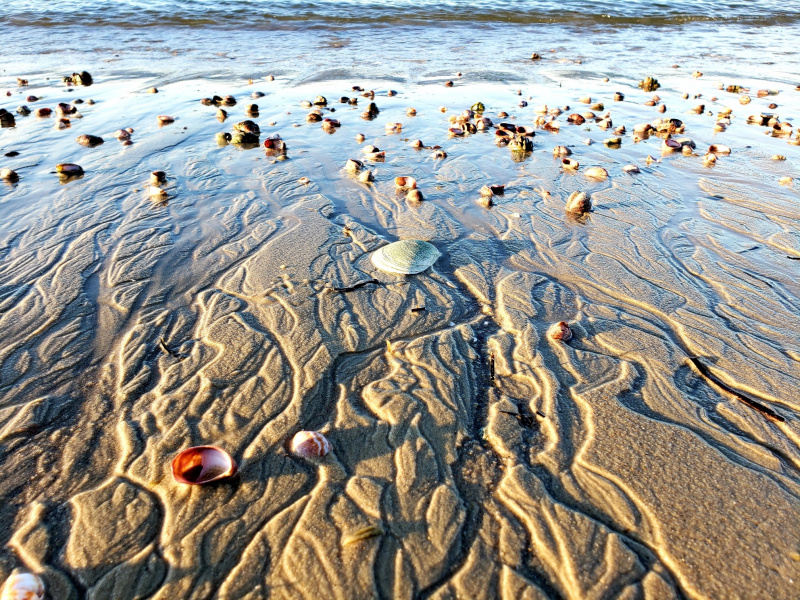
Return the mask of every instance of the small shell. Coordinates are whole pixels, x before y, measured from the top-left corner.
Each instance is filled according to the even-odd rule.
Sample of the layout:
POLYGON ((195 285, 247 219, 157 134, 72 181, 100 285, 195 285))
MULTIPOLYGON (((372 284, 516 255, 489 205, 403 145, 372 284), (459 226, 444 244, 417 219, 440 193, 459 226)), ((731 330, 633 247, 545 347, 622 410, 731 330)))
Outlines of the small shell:
POLYGON ((101 137, 87 134, 81 134, 76 140, 78 144, 88 147, 94 147, 104 143, 104 141, 101 137))
POLYGON ((579 168, 579 164, 576 160, 568 158, 562 158, 562 165, 565 169, 572 170, 576 170, 579 168))
POLYGON ((31 573, 24 572, 19 569, 15 569, 4 583, 0 596, 0 600, 43 600, 45 593, 44 584, 39 576, 31 573))
POLYGON ((360 133, 355 136, 356 141, 360 143, 364 141, 365 140, 365 136, 362 134, 360 133))
POLYGON ((56 165, 56 170, 59 174, 68 175, 76 175, 80 174, 84 172, 81 166, 76 164, 68 163, 64 163, 56 165))
POLYGON ((786 159, 786 157, 782 155, 776 155, 778 154, 774 155, 770 158, 774 161, 785 161, 786 159))
POLYGON ((578 99, 579 102, 587 104, 591 104, 593 102, 592 101, 591 97, 587 96, 584 96, 578 99))
POLYGON ((291 450, 293 454, 304 458, 321 457, 326 455, 331 451, 331 446, 329 442, 321 433, 314 431, 299 431, 293 438, 291 444, 291 450))
POLYGON ((480 193, 482 196, 489 197, 496 196, 504 194, 504 185, 493 185, 489 186, 485 185, 480 189, 480 193))
POLYGON ((708 152, 712 154, 719 155, 730 155, 731 151, 730 147, 723 145, 715 144, 710 146, 708 152))
POLYGON ((345 165, 345 169, 350 172, 354 173, 359 171, 363 168, 364 164, 360 161, 352 159, 349 159, 345 165))
POLYGON ((447 157, 447 153, 443 150, 440 149, 436 149, 431 155, 432 158, 437 159, 443 159, 447 157))
POLYGON ((408 108, 406 112, 407 116, 416 116, 417 113, 416 109, 412 108, 408 108))
POLYGON ((164 125, 169 124, 174 122, 174 118, 170 116, 166 115, 160 115, 157 117, 157 121, 159 125, 164 125))
POLYGON ((156 185, 150 185, 148 191, 151 199, 158 200, 162 200, 167 198, 167 192, 162 188, 156 185))
POLYGON ((420 190, 415 188, 411 188, 408 192, 406 196, 406 200, 410 202, 420 202, 424 200, 424 198, 420 190))
POLYGON ((556 340, 567 341, 572 338, 573 334, 569 326, 566 322, 562 321, 557 323, 550 327, 548 331, 548 336, 552 339, 556 340))
POLYGON ((385 126, 386 131, 389 132, 398 132, 402 130, 402 124, 400 123, 387 123, 385 126))
POLYGON ((374 173, 370 170, 363 170, 359 175, 358 179, 363 183, 369 183, 374 181, 374 173))
POLYGON ((707 153, 709 154, 704 155, 703 160, 704 164, 709 165, 715 164, 717 161, 717 157, 716 155, 712 153, 707 153))
POLYGON ((601 167, 591 167, 584 172, 585 176, 595 179, 605 179, 608 177, 608 173, 606 169, 601 167))
POLYGON ((380 151, 378 147, 373 145, 367 145, 362 148, 362 152, 366 154, 376 153, 380 151))
POLYGON ((424 145, 422 141, 418 139, 411 142, 411 146, 415 148, 420 148, 424 147, 424 145))
POLYGON ((395 185, 399 188, 408 188, 412 189, 416 188, 417 184, 416 180, 412 177, 408 176, 399 176, 395 178, 395 185))
POLYGON ((682 145, 677 141, 671 138, 667 138, 669 139, 665 139, 662 145, 662 152, 672 152, 676 150, 681 149, 682 145))
POLYGON ((372 254, 371 261, 380 270, 391 273, 408 274, 417 274, 429 268, 442 255, 434 246, 428 242, 417 240, 401 240, 382 247, 372 254))
POLYGON ((622 143, 622 139, 619 137, 613 137, 615 138, 611 138, 604 140, 604 145, 607 147, 611 148, 615 148, 620 147, 622 143))
POLYGON ((48 108, 38 108, 34 110, 34 115, 37 117, 48 117, 52 114, 52 110, 48 108))
POLYGON ((636 165, 630 164, 623 166, 623 172, 630 173, 638 173, 640 172, 639 168, 636 165))
POLYGON ((123 141, 129 139, 131 134, 127 131, 123 129, 118 129, 120 130, 115 131, 114 136, 117 140, 123 141))
POLYGON ((200 485, 232 476, 236 473, 238 467, 232 457, 224 450, 215 446, 199 446, 186 449, 179 453, 173 460, 171 465, 173 478, 179 483, 200 485))
POLYGON ((565 208, 566 211, 574 214, 583 214, 590 211, 592 207, 591 198, 584 192, 578 192, 576 191, 571 194, 568 199, 565 208))
POLYGON ((158 186, 164 185, 167 179, 165 171, 153 171, 150 176, 150 181, 151 185, 158 186))
POLYGON ((568 116, 567 119, 568 122, 576 125, 580 125, 584 123, 586 119, 581 115, 576 113, 568 116))
POLYGON ((556 146, 553 150, 553 154, 555 157, 562 156, 568 156, 572 154, 571 150, 568 148, 564 146, 556 146))
POLYGON ((302 185, 307 185, 310 183, 310 179, 306 177, 303 177, 298 180, 298 183, 302 185))
POLYGON ((158 92, 157 88, 153 87, 151 87, 146 90, 146 93, 149 93, 153 94, 158 93, 158 92))
POLYGON ((5 167, 4 169, 0 170, 0 179, 11 182, 16 182, 19 178, 18 174, 14 171, 5 167))

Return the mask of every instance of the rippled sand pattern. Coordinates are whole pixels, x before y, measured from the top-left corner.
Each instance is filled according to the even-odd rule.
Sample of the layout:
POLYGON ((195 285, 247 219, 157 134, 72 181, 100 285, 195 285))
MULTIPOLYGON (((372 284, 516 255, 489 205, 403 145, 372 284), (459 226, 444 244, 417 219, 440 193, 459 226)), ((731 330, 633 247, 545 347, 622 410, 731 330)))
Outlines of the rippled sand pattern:
MULTIPOLYGON (((710 117, 684 115, 695 103, 665 89, 663 95, 698 144, 698 156, 670 156, 648 168, 644 156, 661 157, 658 137, 614 152, 601 145, 610 133, 563 125, 559 136, 537 132, 534 154, 519 164, 486 133, 449 141, 445 117, 481 99, 492 117, 503 108, 527 125, 532 115, 509 90, 465 84, 451 93, 420 85, 375 100, 384 110, 375 122, 361 121, 358 110, 331 103, 344 126, 331 137, 306 122, 298 101, 321 93, 336 99, 356 83, 384 91, 386 82, 192 82, 164 86, 159 95, 136 94, 136 82, 96 83, 73 94, 100 100, 64 133, 31 116, 0 134, 4 150, 21 149, 13 165, 23 178, 0 192, 0 466, 1 576, 20 564, 43 575, 51 598, 310 598, 632 598, 796 598, 800 592, 800 262, 798 188, 777 185, 778 177, 797 172, 798 149, 744 124, 745 116, 765 108, 735 105, 736 96, 717 92, 739 115, 734 134, 712 138, 710 117), (240 465, 235 479, 201 487, 175 484, 168 464, 182 448, 203 444, 225 447, 240 465), (289 146, 289 161, 214 144, 213 135, 244 119, 242 106, 251 90, 260 89, 262 137, 279 131, 289 146), (430 270, 412 277, 380 273, 368 253, 403 237, 432 241, 443 254, 430 270), (360 184, 341 170, 347 158, 363 158, 353 136, 360 131, 387 153, 372 185, 360 184), (299 460, 286 450, 292 435, 302 429, 325 432, 334 451, 320 460, 299 460), (556 144, 571 145, 583 169, 602 164, 611 175, 602 183, 562 171, 550 152, 556 144), (222 91, 240 98, 224 126, 197 99, 222 91), (738 400, 697 371, 688 358, 697 356, 720 382, 773 410, 779 421, 738 400), (565 215, 565 199, 574 189, 591 192, 595 211, 579 220, 565 215), (154 203, 143 187, 154 168, 168 171, 170 199, 154 203), (427 199, 414 206, 393 188, 395 175, 414 175, 427 199), (60 187, 49 170, 65 160, 82 163, 87 175, 60 187), (734 153, 706 169, 699 158, 710 141, 729 143, 734 153), (491 210, 478 206, 478 189, 489 182, 508 185, 491 210), (415 137, 444 146, 449 158, 436 160, 408 146, 415 137), (554 342, 544 332, 564 319, 576 334, 568 343, 554 342), (107 142, 92 151, 73 142, 78 133, 100 133, 107 142), (110 133, 132 124, 134 145, 124 149, 110 133), (403 134, 385 135, 383 123, 403 120, 403 134), (778 144, 790 160, 775 164, 768 144, 778 144), (157 129, 156 114, 174 114, 175 124, 157 129), (632 160, 643 172, 625 175, 620 167, 632 160), (419 117, 404 117, 406 106, 417 106, 419 117)), ((594 93, 626 128, 658 117, 640 90, 597 80, 594 93), (610 101, 616 87, 630 96, 625 104, 610 101)), ((548 94, 543 85, 530 103, 577 104, 577 86, 548 94)), ((67 94, 48 88, 52 105, 67 94)))

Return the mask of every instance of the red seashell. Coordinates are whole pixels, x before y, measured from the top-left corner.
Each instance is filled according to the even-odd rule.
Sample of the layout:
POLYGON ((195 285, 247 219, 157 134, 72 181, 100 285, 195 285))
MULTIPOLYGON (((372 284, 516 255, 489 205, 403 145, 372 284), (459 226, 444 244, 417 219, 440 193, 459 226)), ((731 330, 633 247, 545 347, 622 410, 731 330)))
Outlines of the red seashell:
POLYGON ((237 472, 238 467, 233 458, 223 449, 213 446, 199 446, 186 449, 179 453, 172 461, 172 470, 173 478, 179 483, 200 485, 232 476, 237 472))
POLYGON ((549 330, 548 334, 552 339, 566 341, 572 338, 572 334, 573 335, 569 326, 567 323, 562 321, 553 325, 549 330))
POLYGON ((321 433, 314 431, 300 431, 292 438, 291 449, 293 453, 304 458, 324 456, 330 452, 331 446, 329 442, 321 433))

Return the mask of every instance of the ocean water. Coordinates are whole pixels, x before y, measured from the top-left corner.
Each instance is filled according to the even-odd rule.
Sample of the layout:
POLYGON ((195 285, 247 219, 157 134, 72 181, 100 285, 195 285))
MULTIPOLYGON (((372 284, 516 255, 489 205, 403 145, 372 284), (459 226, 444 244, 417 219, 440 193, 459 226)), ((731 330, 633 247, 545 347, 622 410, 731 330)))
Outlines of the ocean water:
POLYGON ((560 2, 549 0, 512 0, 503 2, 455 0, 425 4, 414 0, 383 2, 373 0, 316 1, 298 0, 243 2, 233 0, 196 0, 188 2, 91 0, 79 4, 66 0, 44 3, 27 0, 13 0, 4 4, 0 13, 5 13, 6 22, 14 26, 62 26, 66 25, 140 27, 180 26, 185 27, 212 26, 228 29, 251 28, 261 29, 314 27, 321 28, 360 25, 393 25, 410 23, 435 27, 445 23, 496 23, 532 24, 539 23, 594 24, 613 26, 634 25, 656 26, 700 22, 734 23, 756 25, 796 23, 800 17, 800 7, 797 3, 768 0, 753 2, 727 2, 716 0, 681 0, 665 2, 634 1, 613 3, 591 0, 560 2))

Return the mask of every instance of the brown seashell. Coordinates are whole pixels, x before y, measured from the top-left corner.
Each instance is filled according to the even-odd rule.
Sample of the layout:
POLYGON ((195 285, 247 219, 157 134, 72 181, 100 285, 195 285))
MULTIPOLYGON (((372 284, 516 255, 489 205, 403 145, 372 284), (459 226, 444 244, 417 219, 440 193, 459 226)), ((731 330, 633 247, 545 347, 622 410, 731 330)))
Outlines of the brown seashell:
POLYGON ((358 179, 363 183, 369 183, 374 181, 374 173, 370 170, 365 170, 360 172, 358 179))
POLYGON ((165 171, 153 171, 150 176, 150 183, 155 186, 160 186, 165 184, 167 179, 165 171))
POLYGON ((553 154, 555 157, 562 156, 568 156, 572 154, 571 150, 565 146, 556 146, 553 150, 553 154))
POLYGON ((747 95, 742 95, 739 99, 740 104, 745 105, 750 103, 751 102, 751 98, 747 95))
POLYGON ((362 152, 366 154, 370 154, 380 152, 380 151, 378 147, 373 145, 367 145, 362 148, 362 152))
POLYGON ((402 125, 403 124, 399 123, 389 122, 391 123, 386 123, 385 128, 386 132, 400 132, 402 129, 402 125))
POLYGON ((219 109, 218 109, 216 113, 216 117, 220 122, 224 121, 228 116, 228 112, 221 108, 219 109))
POLYGON ((34 110, 34 115, 37 117, 49 117, 53 111, 49 108, 38 108, 34 110))
POLYGON ((548 337, 555 340, 567 341, 571 339, 573 336, 572 332, 569 326, 566 322, 562 321, 557 323, 550 327, 548 331, 548 337))
POLYGON ((605 179, 608 177, 608 173, 606 169, 601 167, 591 167, 584 172, 584 176, 596 179, 605 179))
POLYGON ((310 183, 310 179, 307 177, 301 177, 298 181, 299 184, 303 185, 307 185, 310 183))
POLYGON ((665 113, 667 109, 666 105, 664 105, 662 104, 658 106, 657 111, 657 112, 661 113, 665 113))
POLYGON ((76 140, 78 144, 88 147, 94 147, 104 143, 104 141, 101 137, 87 134, 83 134, 78 136, 76 140))
POLYGON ((232 106, 236 104, 236 100, 233 96, 229 95, 227 96, 226 96, 222 99, 222 103, 227 106, 232 106))
POLYGON ((365 136, 362 134, 360 133, 355 136, 357 142, 361 143, 362 142, 365 140, 365 136))
POLYGON ((704 164, 709 165, 715 164, 717 161, 717 157, 715 154, 709 153, 705 155, 704 154, 703 160, 704 164))
POLYGON ((453 81, 448 81, 444 83, 445 87, 453 87, 454 84, 453 81))
POLYGON ((414 177, 408 176, 399 176, 395 178, 395 185, 399 188, 416 188, 417 183, 414 177))
POLYGON ((590 104, 593 102, 592 101, 591 97, 587 96, 582 96, 584 97, 579 98, 578 102, 586 104, 590 104))
POLYGON ((391 90, 391 89, 387 91, 387 96, 392 97, 396 95, 398 93, 394 90, 391 90))
POLYGON ((534 52, 531 56, 531 60, 540 60, 541 58, 541 56, 537 53, 534 52))
POLYGON ((584 123, 586 119, 581 115, 576 113, 572 114, 567 117, 567 122, 577 125, 580 125, 584 123))
POLYGON ((422 141, 418 139, 411 142, 411 146, 415 148, 420 148, 424 147, 424 145, 422 141))
POLYGON ((406 196, 406 200, 412 202, 421 202, 424 198, 420 190, 416 189, 412 189, 408 191, 406 196))
POLYGON ((786 159, 786 157, 782 155, 774 155, 770 158, 774 161, 785 161, 786 159))
POLYGON ((161 126, 172 123, 174 122, 174 118, 170 116, 166 115, 159 115, 157 118, 158 124, 161 126))
POLYGON ((437 149, 432 153, 431 157, 435 159, 443 159, 447 157, 447 153, 443 150, 439 149, 437 149))
POLYGON ((698 78, 703 76, 703 73, 698 71, 694 71, 692 75, 694 78, 698 78))
POLYGON ((731 153, 731 149, 727 146, 718 144, 710 145, 708 152, 715 155, 728 155, 731 153))
POLYGON ((293 438, 291 444, 291 452, 296 455, 305 458, 321 457, 326 455, 331 451, 331 446, 328 440, 321 433, 314 431, 299 431, 293 438))
POLYGON ((236 473, 238 467, 232 457, 224 450, 215 446, 197 446, 181 451, 173 460, 171 464, 173 478, 176 482, 185 484, 200 485, 230 477, 236 473))
POLYGON ((408 108, 406 112, 407 116, 416 116, 417 113, 416 109, 412 108, 408 108))
POLYGON ((630 164, 623 166, 623 172, 630 173, 638 173, 640 172, 639 168, 636 165, 630 164))
POLYGON ((34 103, 32 102, 37 102, 40 98, 33 95, 30 95, 26 97, 26 101, 29 102, 34 103))
POLYGON ((624 100, 625 95, 619 92, 616 92, 614 95, 614 100, 616 101, 620 101, 624 100))

